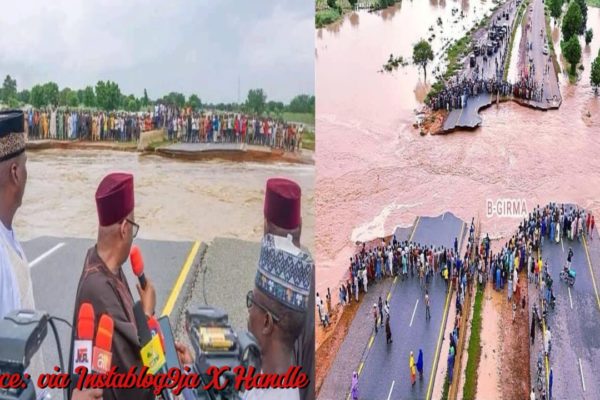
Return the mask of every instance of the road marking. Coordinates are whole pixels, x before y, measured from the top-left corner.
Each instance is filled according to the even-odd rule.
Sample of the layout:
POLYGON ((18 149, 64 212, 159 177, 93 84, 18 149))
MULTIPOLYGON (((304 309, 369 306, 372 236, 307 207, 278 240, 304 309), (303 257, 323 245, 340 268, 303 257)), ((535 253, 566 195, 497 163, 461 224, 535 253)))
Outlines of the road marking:
POLYGON ((413 322, 417 307, 419 300, 420 299, 417 299, 413 312, 410 323, 409 327, 412 327, 413 322))
POLYGON ((29 267, 32 268, 45 258, 59 249, 65 245, 65 242, 61 242, 56 245, 29 263, 29 267))
POLYGON ((393 381, 388 395, 387 400, 390 400, 391 399, 391 395, 394 387, 395 381, 393 381))
POLYGON ((587 257, 588 265, 589 266, 593 285, 599 309, 600 309, 600 296, 599 296, 593 271, 590 257, 587 246, 587 242, 585 236, 583 236, 583 240, 585 252, 587 257))
POLYGON ((579 364, 581 377, 583 389, 584 393, 586 390, 585 383, 583 375, 582 368, 581 360, 579 357, 579 364))
POLYGON ((390 291, 387 296, 386 300, 389 302, 391 297, 391 291, 390 291))
POLYGON ((449 307, 449 301, 452 290, 448 290, 448 292, 445 303, 443 316, 438 337, 434 359, 431 370, 428 386, 427 394, 426 399, 430 400, 433 387, 434 376, 434 372, 436 369, 438 361, 441 343, 442 341, 444 326, 445 326, 444 322, 446 319, 449 307))
POLYGON ((413 228, 413 230, 409 239, 409 242, 411 242, 413 238, 417 228, 418 224, 420 220, 420 216, 418 216, 415 222, 415 224, 413 228))
POLYGON ((176 281, 171 291, 167 301, 164 307, 162 312, 162 316, 169 316, 173 309, 175 305, 177 299, 180 293, 186 278, 189 273, 192 264, 195 258, 200 246, 200 242, 196 241, 193 245, 184 264, 176 281))
POLYGON ((571 293, 570 288, 571 287, 567 286, 569 295, 570 302, 570 306, 572 310, 573 308, 572 298, 571 293))
POLYGON ((364 364, 364 362, 361 362, 359 366, 359 368, 357 373, 359 376, 363 368, 364 364))
POLYGON ((374 341, 374 336, 373 334, 370 338, 368 345, 369 350, 372 346, 374 341))

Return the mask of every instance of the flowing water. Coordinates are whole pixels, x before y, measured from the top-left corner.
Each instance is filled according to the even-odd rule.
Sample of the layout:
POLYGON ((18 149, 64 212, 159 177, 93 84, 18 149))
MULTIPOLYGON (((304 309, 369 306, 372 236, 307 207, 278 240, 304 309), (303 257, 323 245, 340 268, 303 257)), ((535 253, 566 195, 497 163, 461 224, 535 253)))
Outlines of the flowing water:
POLYGON ((296 180, 302 188, 303 242, 310 250, 314 250, 314 166, 283 164, 235 163, 218 161, 206 162, 189 162, 125 152, 81 150, 46 150, 28 153, 28 180, 22 206, 15 217, 15 229, 21 241, 40 236, 67 236, 95 238, 97 230, 97 218, 94 196, 97 186, 105 174, 114 171, 126 171, 134 174, 135 199, 135 217, 140 226, 139 237, 158 240, 200 240, 208 242, 217 236, 259 241, 263 230, 263 200, 266 180, 273 176, 284 176, 296 180))
MULTIPOLYGON (((597 151, 600 147, 600 98, 594 97, 589 81, 590 65, 600 46, 600 35, 596 34, 590 46, 583 45, 583 64, 585 68, 577 85, 569 85, 564 76, 559 77, 563 102, 559 111, 541 112, 525 108, 510 102, 482 111, 483 125, 475 131, 423 137, 411 126, 415 120, 414 109, 418 108, 428 89, 422 71, 411 65, 392 73, 378 73, 390 54, 411 58, 413 44, 431 35, 430 26, 436 35, 432 43, 435 55, 439 55, 447 40, 460 38, 493 3, 486 1, 405 1, 392 8, 378 13, 361 12, 347 16, 340 24, 316 32, 317 116, 317 199, 316 248, 318 289, 336 285, 345 272, 356 240, 364 240, 393 232, 394 226, 408 226, 420 215, 437 215, 448 210, 468 221, 474 216, 481 218, 483 230, 498 238, 512 233, 520 220, 508 218, 486 218, 486 199, 510 198, 525 199, 528 209, 548 201, 573 202, 600 213, 600 164, 597 151), (437 23, 439 17, 442 21, 441 29, 437 23)), ((600 9, 589 7, 588 26, 600 33, 600 9)), ((559 31, 555 28, 552 33, 555 48, 559 48, 559 31)), ((428 69, 428 82, 432 82, 433 66, 428 69)))

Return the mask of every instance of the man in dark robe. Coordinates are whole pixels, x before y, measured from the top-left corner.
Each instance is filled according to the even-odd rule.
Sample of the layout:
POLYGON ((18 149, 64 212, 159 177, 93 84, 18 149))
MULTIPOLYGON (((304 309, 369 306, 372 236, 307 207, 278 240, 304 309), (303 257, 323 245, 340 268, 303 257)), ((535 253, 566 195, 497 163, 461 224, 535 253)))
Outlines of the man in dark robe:
MULTIPOLYGON (((300 238, 302 225, 301 208, 301 188, 296 182, 283 178, 272 178, 267 181, 265 194, 264 213, 264 233, 286 237, 290 235, 295 246, 301 248, 300 238)), ((306 373, 310 380, 309 385, 300 392, 302 400, 313 400, 315 396, 315 387, 314 383, 315 373, 314 355, 315 351, 315 323, 314 318, 307 316, 305 321, 304 328, 296 341, 295 352, 296 363, 302 367, 302 371, 306 373)), ((310 277, 311 281, 307 309, 315 310, 315 272, 313 268, 310 277)))
MULTIPOLYGON (((134 221, 134 205, 133 176, 125 173, 114 173, 106 176, 100 184, 96 193, 96 201, 99 223, 97 244, 88 250, 78 286, 74 311, 73 326, 76 326, 76 319, 81 303, 88 302, 92 304, 95 314, 95 325, 97 327, 101 314, 109 314, 114 322, 114 332, 112 344, 112 366, 117 366, 117 372, 126 373, 131 366, 142 368, 140 352, 141 348, 133 312, 134 301, 125 276, 122 270, 122 265, 129 255, 133 239, 137 235, 138 226, 134 221)), ((133 389, 116 389, 112 388, 103 390, 103 400, 118 399, 154 399, 153 390, 133 389)), ((146 289, 142 289, 138 283, 138 290, 145 313, 149 316, 154 314, 156 299, 154 284, 147 279, 146 289)))

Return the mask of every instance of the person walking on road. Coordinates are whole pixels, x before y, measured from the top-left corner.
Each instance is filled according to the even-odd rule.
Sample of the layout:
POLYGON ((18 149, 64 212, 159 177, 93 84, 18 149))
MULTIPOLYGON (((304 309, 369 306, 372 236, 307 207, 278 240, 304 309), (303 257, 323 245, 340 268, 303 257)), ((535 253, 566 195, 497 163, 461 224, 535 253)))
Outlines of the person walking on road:
POLYGON ((535 337, 535 318, 532 318, 531 323, 530 338, 531 336, 531 345, 535 344, 534 343, 535 337))
POLYGON ((352 400, 358 400, 359 396, 358 379, 358 375, 356 371, 355 372, 354 370, 352 379, 351 390, 352 400))
POLYGON ((552 400, 552 395, 553 377, 553 372, 552 368, 550 368, 549 381, 549 395, 548 399, 551 400, 552 400))
POLYGON ((409 360, 409 366, 411 377, 411 383, 413 386, 416 382, 416 367, 413 353, 411 350, 409 360))
POLYGON ((383 327, 384 323, 383 312, 383 304, 381 296, 379 296, 378 307, 379 314, 381 327, 383 327))
POLYGON ((425 296, 426 315, 426 320, 430 320, 431 319, 430 308, 430 300, 427 289, 426 291, 425 296))
POLYGON ((420 380, 424 379, 423 378, 423 354, 422 349, 419 349, 419 352, 417 362, 417 369, 419 373, 420 380))
POLYGON ((373 307, 374 323, 375 330, 375 334, 377 334, 378 330, 378 315, 377 304, 375 303, 373 307))
POLYGON ((389 344, 393 342, 392 337, 391 329, 390 324, 390 320, 389 313, 386 318, 385 326, 386 334, 386 343, 389 344))

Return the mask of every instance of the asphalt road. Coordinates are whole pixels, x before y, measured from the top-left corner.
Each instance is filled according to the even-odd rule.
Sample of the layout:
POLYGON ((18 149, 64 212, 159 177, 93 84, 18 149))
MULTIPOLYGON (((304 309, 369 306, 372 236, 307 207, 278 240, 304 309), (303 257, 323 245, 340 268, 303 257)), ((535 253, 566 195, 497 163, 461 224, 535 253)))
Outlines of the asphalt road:
MULTIPOLYGON (((443 327, 443 318, 446 296, 445 285, 442 279, 436 273, 430 287, 431 318, 428 322, 425 317, 424 290, 420 286, 418 278, 410 278, 403 282, 398 278, 392 287, 390 298, 390 321, 393 343, 386 345, 385 328, 369 339, 367 356, 359 378, 360 399, 422 399, 426 397, 430 380, 435 354, 438 349, 438 339, 440 331, 443 327), (421 381, 417 375, 417 382, 413 387, 410 380, 409 361, 409 351, 413 351, 416 363, 419 349, 423 349, 424 359, 424 375, 421 381)), ((466 232, 463 222, 450 213, 435 217, 421 217, 417 222, 411 241, 428 245, 453 247, 454 237, 462 237, 466 232)), ((374 321, 370 317, 369 322, 374 321)))
POLYGON ((535 68, 534 75, 536 83, 543 84, 543 102, 537 102, 531 101, 530 104, 545 109, 550 107, 559 105, 561 97, 554 65, 550 59, 548 49, 548 55, 543 54, 544 45, 547 39, 544 9, 544 5, 542 0, 533 0, 526 13, 530 29, 526 31, 526 35, 528 42, 532 44, 532 49, 523 48, 520 55, 521 59, 527 61, 521 65, 528 65, 531 59, 535 68), (547 65, 550 69, 548 74, 544 73, 547 65))
MULTIPOLYGON (((600 363, 600 310, 597 303, 592 282, 591 269, 593 269, 596 278, 600 276, 598 269, 589 264, 586 252, 587 243, 567 240, 558 244, 545 242, 542 253, 543 259, 548 260, 554 282, 553 287, 557 301, 555 310, 549 314, 548 322, 552 339, 552 349, 550 357, 550 365, 553 370, 553 397, 557 399, 600 399, 600 375, 597 370, 600 363), (572 266, 577 272, 576 282, 573 288, 569 288, 558 276, 566 260, 570 246, 574 254, 572 266)), ((596 263, 600 260, 592 260, 596 263)))

